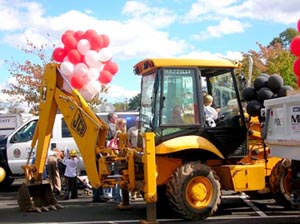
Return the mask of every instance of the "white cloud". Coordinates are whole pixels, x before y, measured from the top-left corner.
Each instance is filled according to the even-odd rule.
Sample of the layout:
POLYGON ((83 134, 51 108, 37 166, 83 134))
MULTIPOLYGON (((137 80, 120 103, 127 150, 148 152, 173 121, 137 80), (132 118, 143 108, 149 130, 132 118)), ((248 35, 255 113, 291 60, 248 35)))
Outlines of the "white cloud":
POLYGON ((134 97, 135 96, 140 93, 140 91, 128 90, 121 86, 111 85, 109 88, 108 92, 107 94, 103 93, 100 94, 100 97, 104 98, 105 100, 106 98, 109 103, 121 102, 125 102, 125 101, 130 99, 134 97), (112 102, 112 99, 114 99, 114 102, 112 102))
POLYGON ((298 6, 299 4, 299 0, 291 0, 287 1, 279 0, 268 1, 254 0, 231 0, 213 1, 199 0, 192 4, 190 10, 183 16, 182 20, 185 22, 193 23, 205 20, 213 21, 214 20, 222 20, 224 17, 239 18, 261 20, 278 22, 284 24, 290 24, 294 23, 299 19, 300 9, 298 6))
POLYGON ((13 0, 9 1, 5 0, 0 0, 0 9, 1 7, 0 21, 2 21, 0 24, 0 30, 2 30, 13 31, 17 29, 21 29, 28 26, 29 25, 33 25, 39 22, 44 11, 41 5, 37 3, 33 2, 24 2, 20 0, 13 0))
POLYGON ((223 37, 221 36, 226 35, 234 33, 240 33, 244 32, 245 28, 249 26, 246 24, 244 24, 239 21, 235 20, 231 20, 227 18, 223 19, 225 20, 220 21, 220 22, 218 25, 214 26, 209 26, 203 31, 196 35, 192 35, 192 38, 196 40, 200 40, 209 39, 213 37, 216 38, 223 37))
POLYGON ((190 58, 207 59, 225 58, 227 58, 232 60, 236 60, 238 61, 242 59, 242 54, 239 52, 227 51, 225 55, 224 54, 216 53, 212 53, 208 51, 192 51, 187 54, 182 55, 179 57, 184 58, 190 58))
POLYGON ((176 19, 177 18, 176 13, 168 9, 156 7, 150 7, 143 3, 135 1, 127 1, 121 13, 128 16, 132 19, 129 20, 139 21, 148 25, 155 28, 160 28, 168 26, 173 23, 176 19))

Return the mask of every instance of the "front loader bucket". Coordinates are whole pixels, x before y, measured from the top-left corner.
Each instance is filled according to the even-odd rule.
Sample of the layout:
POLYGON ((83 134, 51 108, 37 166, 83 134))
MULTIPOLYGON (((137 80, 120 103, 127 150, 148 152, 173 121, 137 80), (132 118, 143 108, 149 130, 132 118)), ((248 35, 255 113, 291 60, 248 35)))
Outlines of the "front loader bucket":
POLYGON ((54 196, 49 183, 37 184, 29 184, 23 183, 19 189, 18 192, 18 198, 17 196, 19 206, 22 211, 29 212, 40 212, 44 211, 55 210, 59 208, 63 208, 63 206, 57 203, 57 201, 54 196))

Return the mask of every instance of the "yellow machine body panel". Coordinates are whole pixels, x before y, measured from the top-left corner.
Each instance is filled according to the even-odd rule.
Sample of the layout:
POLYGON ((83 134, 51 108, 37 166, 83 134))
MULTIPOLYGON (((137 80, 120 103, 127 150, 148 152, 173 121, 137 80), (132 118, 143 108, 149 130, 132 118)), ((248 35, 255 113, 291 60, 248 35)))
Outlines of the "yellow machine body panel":
POLYGON ((217 173, 220 178, 221 186, 222 184, 222 189, 227 190, 232 190, 237 192, 246 191, 254 191, 261 190, 265 188, 265 168, 264 164, 258 164, 254 165, 225 165, 217 167, 214 167, 217 173))

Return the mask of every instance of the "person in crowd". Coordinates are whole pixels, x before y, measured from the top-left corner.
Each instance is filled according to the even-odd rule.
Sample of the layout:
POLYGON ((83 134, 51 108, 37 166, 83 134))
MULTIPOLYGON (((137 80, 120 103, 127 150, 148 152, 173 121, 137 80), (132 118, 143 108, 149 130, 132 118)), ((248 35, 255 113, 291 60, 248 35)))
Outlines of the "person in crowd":
POLYGON ((77 174, 77 170, 80 160, 77 156, 77 154, 76 150, 72 149, 69 153, 68 150, 63 161, 65 165, 66 166, 64 175, 65 177, 67 188, 64 195, 64 200, 68 200, 71 193, 71 199, 75 199, 78 198, 78 191, 77 174))
POLYGON ((127 132, 128 136, 128 146, 131 148, 137 148, 138 138, 138 129, 139 121, 140 121, 139 117, 136 117, 135 122, 135 126, 130 127, 127 132))
POLYGON ((52 190, 55 195, 60 195, 61 191, 61 179, 58 166, 58 160, 62 158, 62 151, 57 148, 52 148, 48 154, 46 166, 48 173, 49 182, 52 190))
MULTIPOLYGON (((117 114, 113 112, 109 112, 111 113, 108 113, 107 117, 109 128, 107 135, 107 139, 106 140, 108 141, 112 139, 114 137, 115 133, 116 126, 116 122, 118 118, 117 114)), ((93 195, 93 199, 92 202, 105 202, 109 199, 103 194, 105 193, 102 187, 98 188, 99 189, 92 188, 93 195)), ((96 162, 98 168, 98 163, 96 160, 96 162)), ((111 191, 113 191, 113 189, 108 190, 111 191)))
MULTIPOLYGON (((139 117, 136 117, 135 124, 135 126, 130 127, 127 132, 128 136, 128 145, 131 149, 132 148, 136 149, 138 145, 138 126, 140 121, 139 117)), ((131 200, 135 200, 138 197, 140 197, 140 194, 136 191, 132 191, 131 194, 131 200)))
POLYGON ((109 128, 107 136, 107 140, 111 140, 115 136, 116 126, 118 118, 117 114, 113 112, 110 112, 107 116, 107 117, 109 128))
POLYGON ((180 124, 184 123, 182 118, 183 108, 181 106, 177 105, 173 108, 172 117, 172 123, 176 124, 180 124))
MULTIPOLYGON (((117 143, 115 144, 118 144, 119 135, 119 134, 124 133, 126 133, 127 125, 126 119, 122 118, 118 118, 120 119, 117 119, 115 129, 113 138, 109 141, 113 141, 117 143)), ((122 199, 122 196, 121 196, 119 184, 116 184, 112 191, 112 200, 111 198, 108 202, 116 203, 120 203, 122 199)), ((117 161, 117 162, 113 164, 113 168, 112 169, 114 173, 114 174, 118 174, 118 167, 119 161, 117 161)), ((116 148, 118 148, 118 145, 117 146, 116 148)), ((116 153, 118 153, 117 150, 116 153)))

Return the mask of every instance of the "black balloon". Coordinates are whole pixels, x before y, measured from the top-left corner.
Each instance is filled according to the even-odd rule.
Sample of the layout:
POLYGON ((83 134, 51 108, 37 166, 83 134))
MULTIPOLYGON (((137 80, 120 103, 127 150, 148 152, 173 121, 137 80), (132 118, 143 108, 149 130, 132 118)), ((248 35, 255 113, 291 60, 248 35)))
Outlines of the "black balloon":
POLYGON ((282 87, 284 82, 282 77, 281 76, 277 74, 274 74, 270 76, 267 82, 268 87, 275 93, 277 93, 281 87, 282 87))
POLYGON ((282 97, 287 96, 287 92, 290 90, 292 90, 294 89, 290 86, 283 86, 278 90, 277 97, 282 97))
POLYGON ((262 73, 258 76, 262 76, 268 79, 270 76, 270 75, 266 73, 262 73))
POLYGON ((262 88, 265 87, 267 87, 267 83, 268 79, 266 76, 259 76, 254 80, 253 85, 256 91, 257 91, 262 88))
POLYGON ((256 116, 260 115, 260 110, 263 106, 260 102, 256 100, 251 100, 253 101, 248 102, 246 107, 247 113, 251 116, 256 116))
POLYGON ((243 89, 242 94, 242 96, 244 100, 249 101, 256 99, 256 92, 254 88, 252 87, 245 87, 247 88, 243 89))
POLYGON ((257 100, 261 103, 265 102, 263 101, 265 100, 273 98, 274 93, 273 92, 272 90, 267 87, 264 87, 260 89, 257 94, 257 100))

